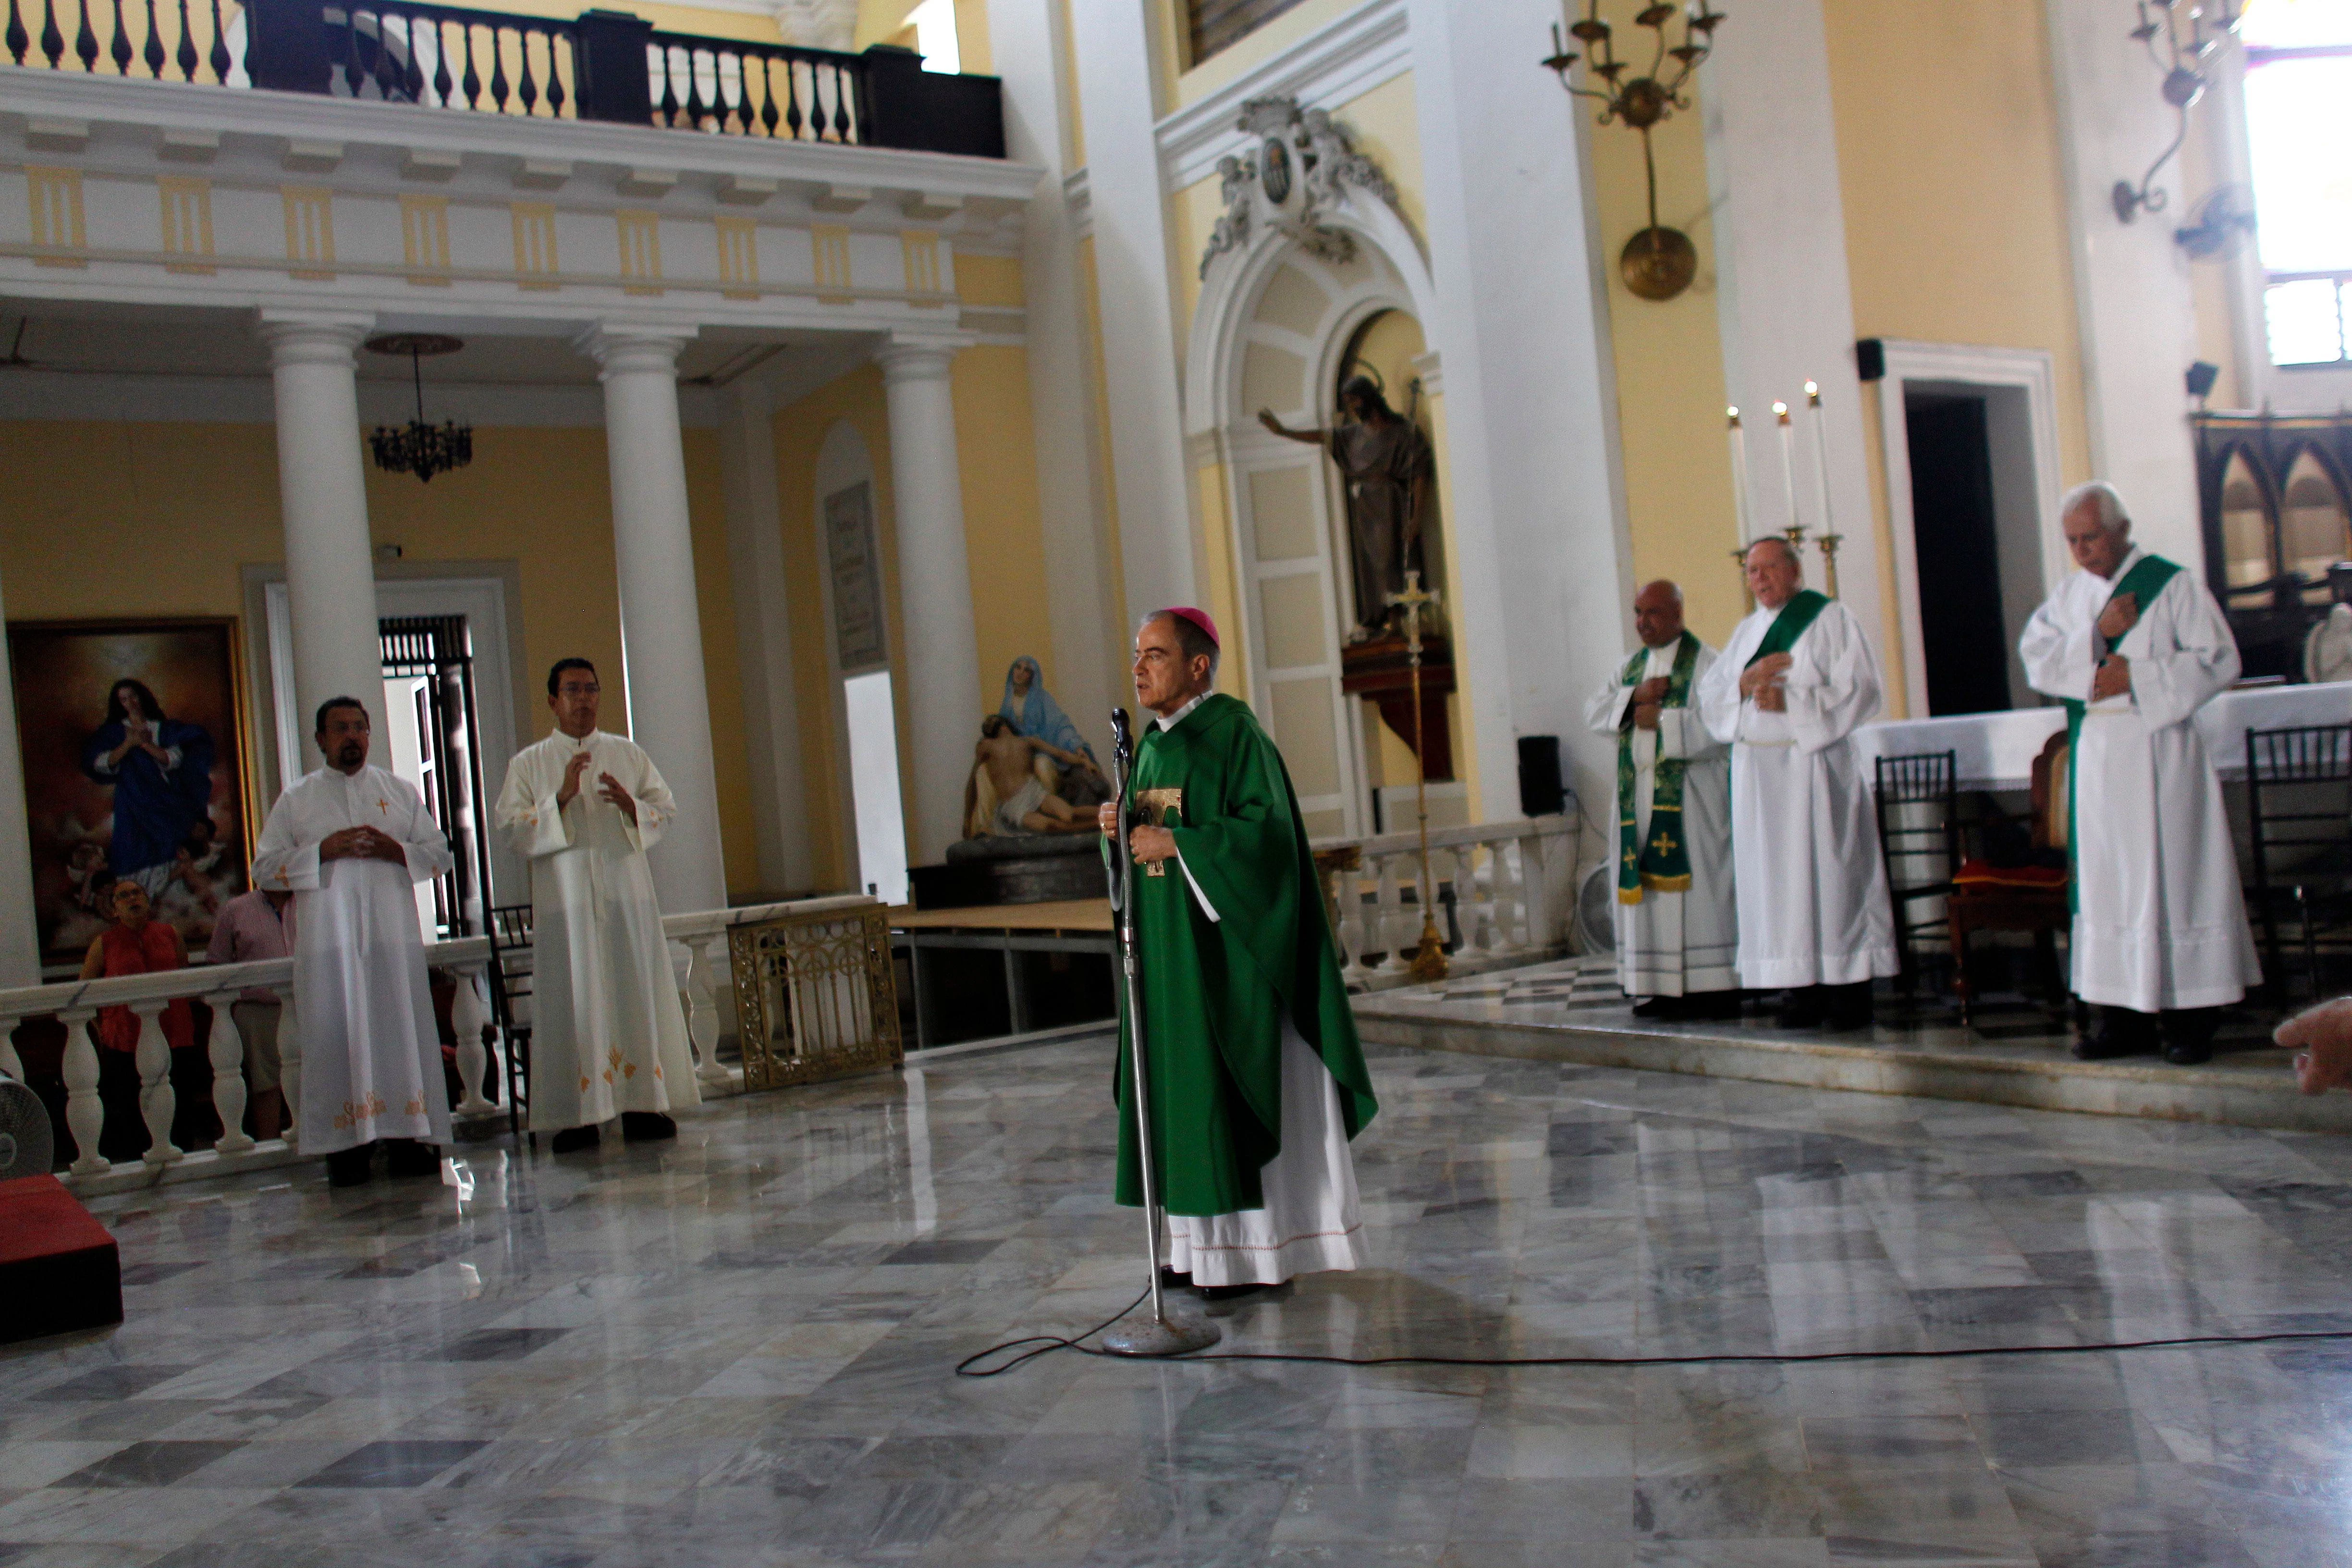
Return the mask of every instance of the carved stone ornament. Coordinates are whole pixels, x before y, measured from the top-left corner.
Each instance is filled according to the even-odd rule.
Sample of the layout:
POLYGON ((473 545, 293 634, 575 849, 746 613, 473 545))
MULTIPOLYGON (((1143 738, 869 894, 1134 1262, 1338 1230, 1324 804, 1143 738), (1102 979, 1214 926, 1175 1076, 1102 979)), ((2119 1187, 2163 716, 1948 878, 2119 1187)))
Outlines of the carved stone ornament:
POLYGON ((1247 100, 1239 110, 1237 129, 1255 140, 1254 151, 1218 160, 1223 209, 1201 258, 1200 274, 1204 279, 1215 257, 1244 247, 1257 225, 1265 225, 1327 264, 1344 265, 1355 258, 1354 237, 1325 220, 1346 198, 1344 187, 1355 186, 1396 207, 1398 195, 1391 180, 1371 158, 1357 151, 1347 130, 1324 109, 1301 110, 1295 97, 1269 97, 1247 100))

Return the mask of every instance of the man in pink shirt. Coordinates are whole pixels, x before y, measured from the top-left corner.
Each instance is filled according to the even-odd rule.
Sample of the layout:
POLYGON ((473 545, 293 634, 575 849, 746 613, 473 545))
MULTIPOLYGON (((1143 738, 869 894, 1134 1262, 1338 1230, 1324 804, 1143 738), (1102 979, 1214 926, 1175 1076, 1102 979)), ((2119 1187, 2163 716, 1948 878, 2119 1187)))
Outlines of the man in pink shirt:
MULTIPOLYGON (((246 1076, 256 1139, 268 1140, 280 1136, 284 1114, 278 1034, 282 1008, 278 996, 267 988, 247 988, 230 1010, 244 1043, 246 1076)), ((275 889, 255 889, 228 900, 216 916, 206 956, 212 963, 247 963, 289 957, 291 952, 292 893, 275 889)))

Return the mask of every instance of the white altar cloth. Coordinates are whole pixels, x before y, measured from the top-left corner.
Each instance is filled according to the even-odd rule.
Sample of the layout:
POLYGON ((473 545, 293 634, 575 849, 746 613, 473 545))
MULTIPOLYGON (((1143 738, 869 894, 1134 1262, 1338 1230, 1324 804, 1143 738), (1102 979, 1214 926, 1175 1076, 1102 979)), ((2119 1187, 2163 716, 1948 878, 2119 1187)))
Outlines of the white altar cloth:
MULTIPOLYGON (((1859 727, 1851 738, 1866 769, 1881 757, 1955 751, 1958 786, 1967 789, 2022 790, 2030 787, 2032 765, 2051 734, 2064 728, 2064 710, 2053 706, 1934 719, 1885 721, 1859 727)), ((2231 781, 2243 777, 2246 731, 2352 722, 2352 682, 2248 688, 2223 692, 2198 712, 2194 721, 2219 774, 2231 781)))

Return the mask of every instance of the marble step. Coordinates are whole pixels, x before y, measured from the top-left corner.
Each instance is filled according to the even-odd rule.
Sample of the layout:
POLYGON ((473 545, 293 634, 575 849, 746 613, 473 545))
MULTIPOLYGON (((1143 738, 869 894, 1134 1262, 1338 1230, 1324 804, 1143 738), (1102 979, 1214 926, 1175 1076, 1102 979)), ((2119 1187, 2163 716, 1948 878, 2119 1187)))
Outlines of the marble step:
POLYGON ((2036 1109, 2299 1131, 2352 1132, 2352 1095, 2303 1096, 2296 1089, 2287 1051, 2273 1047, 2226 1049, 2205 1067, 2177 1067, 2152 1056, 2102 1062, 2076 1061, 2057 1035, 2023 1041, 1989 1041, 1954 1026, 1888 1027, 1838 1036, 1779 1030, 1763 1022, 1664 1024, 1634 1019, 1625 1005, 1558 1005, 1514 1017, 1491 1000, 1450 1000, 1423 989, 1378 994, 1355 1000, 1360 1032, 1366 1041, 1436 1051, 1710 1076, 1806 1087, 1982 1102, 2036 1109))

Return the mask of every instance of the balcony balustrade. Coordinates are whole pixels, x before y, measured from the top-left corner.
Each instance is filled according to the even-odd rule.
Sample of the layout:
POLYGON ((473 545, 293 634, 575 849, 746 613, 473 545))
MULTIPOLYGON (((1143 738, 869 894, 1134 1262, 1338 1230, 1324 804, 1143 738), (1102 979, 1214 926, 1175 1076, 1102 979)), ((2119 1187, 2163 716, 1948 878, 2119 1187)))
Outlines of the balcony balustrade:
POLYGON ((17 68, 373 100, 510 117, 604 121, 783 141, 883 147, 1003 159, 1004 151, 1000 85, 996 78, 926 72, 914 52, 882 45, 854 54, 664 31, 630 13, 595 8, 567 19, 404 0, 10 0, 0 44, 17 68))
MULTIPOLYGON (((281 1086, 289 1108, 299 1106, 304 1047, 290 959, 224 965, 195 965, 165 973, 0 990, 0 1072, 22 1079, 26 1074, 11 1037, 27 1020, 54 1019, 66 1026, 62 1071, 67 1097, 61 1153, 72 1156, 63 1178, 84 1193, 236 1173, 302 1160, 298 1123, 282 1138, 257 1142, 242 1131, 250 1091, 244 1076, 244 1049, 229 1005, 247 990, 269 990, 280 999, 281 1086), (210 1064, 212 1109, 220 1131, 209 1150, 184 1151, 172 1142, 174 1121, 185 1123, 172 1079, 173 1054, 161 1020, 171 1002, 183 999, 207 1004, 213 1021, 202 1047, 210 1064), (134 1061, 140 1082, 137 1127, 127 1130, 131 1147, 144 1146, 138 1159, 111 1163, 100 1152, 101 1144, 121 1144, 100 1092, 100 1058, 88 1026, 102 1008, 126 1005, 140 1023, 134 1061)), ((728 934, 736 926, 873 907, 870 896, 852 895, 667 916, 664 932, 689 956, 680 990, 703 1097, 741 1092, 742 1070, 719 1060, 721 1016, 728 988, 728 934)), ((457 1123, 502 1121, 509 1108, 496 1100, 509 1045, 489 1015, 486 967, 494 960, 488 938, 473 935, 427 945, 427 964, 455 984, 450 1016, 461 1093, 451 1108, 457 1123)))
MULTIPOLYGON (((1457 974, 1529 963, 1558 956, 1567 951, 1578 847, 1574 821, 1558 816, 1430 830, 1428 879, 1444 909, 1437 917, 1457 974)), ((1318 839, 1312 844, 1327 880, 1326 890, 1344 979, 1353 991, 1382 990, 1411 984, 1410 965, 1421 935, 1421 841, 1417 833, 1398 833, 1358 839, 1318 839)))

